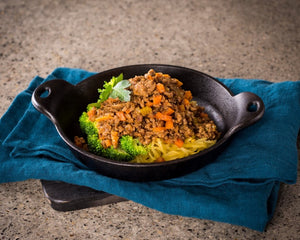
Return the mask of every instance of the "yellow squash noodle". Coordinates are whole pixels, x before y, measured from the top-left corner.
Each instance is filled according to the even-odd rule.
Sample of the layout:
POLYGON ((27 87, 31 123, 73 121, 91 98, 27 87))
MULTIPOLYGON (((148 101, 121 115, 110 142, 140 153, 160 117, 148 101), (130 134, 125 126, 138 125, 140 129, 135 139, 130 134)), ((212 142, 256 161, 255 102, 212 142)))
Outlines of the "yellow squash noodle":
POLYGON ((166 143, 161 139, 158 138, 151 143, 149 153, 146 155, 139 155, 133 160, 130 162, 137 163, 150 163, 155 162, 158 158, 162 157, 165 161, 169 161, 189 156, 197 153, 201 151, 210 147, 216 143, 216 140, 196 139, 191 137, 186 139, 182 147, 178 147, 178 146, 174 144, 166 143))

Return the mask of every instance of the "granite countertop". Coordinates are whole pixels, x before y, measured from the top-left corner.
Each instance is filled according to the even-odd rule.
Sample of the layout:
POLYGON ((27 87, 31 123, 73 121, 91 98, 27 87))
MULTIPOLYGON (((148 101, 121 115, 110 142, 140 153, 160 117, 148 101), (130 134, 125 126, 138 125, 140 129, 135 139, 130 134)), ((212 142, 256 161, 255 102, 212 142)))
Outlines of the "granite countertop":
MULTIPOLYGON (((144 63, 157 63, 177 65, 193 68, 213 76, 223 78, 236 78, 263 79, 276 82, 289 80, 296 81, 300 79, 299 43, 300 37, 299 23, 300 2, 291 0, 273 1, 206 0, 168 1, 142 1, 134 0, 118 1, 112 0, 66 1, 58 0, 50 1, 40 0, 21 1, 17 0, 0 1, 0 116, 3 115, 17 94, 26 88, 35 75, 45 77, 57 67, 80 68, 96 72, 125 65, 144 63)), ((298 239, 300 232, 300 188, 299 181, 293 185, 282 185, 275 214, 264 233, 233 225, 205 220, 169 215, 148 208, 131 201, 127 201, 74 211, 64 212, 55 211, 44 196, 39 180, 28 180, 21 182, 0 184, 0 239, 279 239, 298 239)))

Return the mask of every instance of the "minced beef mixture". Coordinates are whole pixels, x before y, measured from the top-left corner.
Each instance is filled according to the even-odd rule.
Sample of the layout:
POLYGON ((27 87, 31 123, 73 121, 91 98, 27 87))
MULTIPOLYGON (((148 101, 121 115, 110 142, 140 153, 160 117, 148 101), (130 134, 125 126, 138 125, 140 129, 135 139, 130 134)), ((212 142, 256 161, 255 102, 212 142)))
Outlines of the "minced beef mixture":
POLYGON ((138 139, 144 145, 149 144, 155 138, 159 138, 164 140, 169 143, 173 143, 180 145, 187 137, 205 138, 209 140, 214 140, 218 138, 220 134, 217 130, 217 127, 204 111, 203 107, 197 106, 196 102, 192 100, 192 93, 181 88, 182 82, 166 74, 156 72, 151 69, 143 76, 136 76, 130 79, 131 86, 126 88, 132 92, 130 102, 121 102, 118 98, 114 99, 110 98, 102 103, 100 108, 93 108, 88 112, 89 120, 97 122, 97 127, 99 131, 99 139, 101 139, 104 147, 112 146, 117 147, 119 138, 123 135, 130 135, 138 139))

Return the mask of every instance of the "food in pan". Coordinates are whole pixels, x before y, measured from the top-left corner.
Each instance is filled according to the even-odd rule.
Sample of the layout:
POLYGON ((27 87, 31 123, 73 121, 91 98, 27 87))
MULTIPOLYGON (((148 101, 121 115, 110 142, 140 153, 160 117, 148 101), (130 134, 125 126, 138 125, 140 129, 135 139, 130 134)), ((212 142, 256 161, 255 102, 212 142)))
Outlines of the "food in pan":
POLYGON ((151 69, 143 75, 133 77, 128 80, 123 80, 123 75, 121 74, 117 77, 113 77, 109 82, 105 82, 103 89, 98 89, 100 94, 97 102, 89 104, 86 111, 82 113, 79 119, 80 126, 85 136, 83 137, 75 136, 75 144, 95 154, 108 158, 121 161, 128 161, 138 163, 142 163, 163 162, 185 157, 196 153, 210 147, 215 144, 220 135, 216 125, 205 112, 203 107, 197 105, 197 101, 193 101, 191 91, 183 89, 181 81, 166 74, 151 69))

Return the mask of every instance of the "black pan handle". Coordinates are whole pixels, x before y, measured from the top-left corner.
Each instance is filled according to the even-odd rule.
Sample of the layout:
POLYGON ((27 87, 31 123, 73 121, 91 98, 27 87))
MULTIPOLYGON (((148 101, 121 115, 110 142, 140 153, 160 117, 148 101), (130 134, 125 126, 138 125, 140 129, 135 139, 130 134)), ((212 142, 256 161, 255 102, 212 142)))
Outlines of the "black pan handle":
POLYGON ((63 98, 64 94, 70 90, 74 89, 74 85, 73 85, 68 82, 64 80, 59 79, 55 79, 43 83, 34 90, 32 97, 32 103, 35 108, 39 111, 45 115, 55 124, 56 124, 56 120, 55 115, 57 107, 61 102, 62 97, 63 98))
POLYGON ((261 98, 255 94, 250 92, 243 92, 234 96, 233 98, 236 104, 237 108, 237 113, 236 120, 234 125, 230 130, 231 134, 258 121, 258 120, 262 118, 263 114, 264 114, 265 108, 264 104, 261 98))

